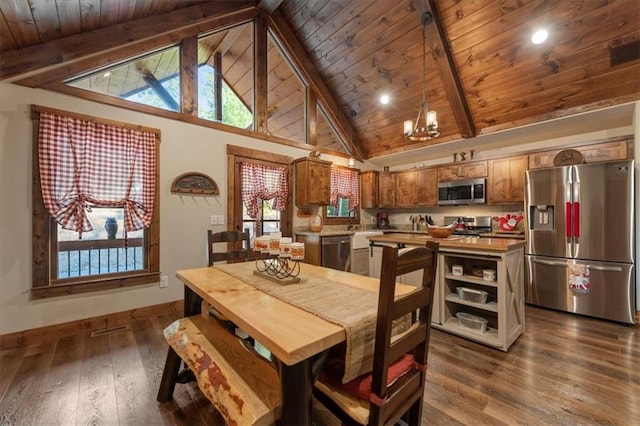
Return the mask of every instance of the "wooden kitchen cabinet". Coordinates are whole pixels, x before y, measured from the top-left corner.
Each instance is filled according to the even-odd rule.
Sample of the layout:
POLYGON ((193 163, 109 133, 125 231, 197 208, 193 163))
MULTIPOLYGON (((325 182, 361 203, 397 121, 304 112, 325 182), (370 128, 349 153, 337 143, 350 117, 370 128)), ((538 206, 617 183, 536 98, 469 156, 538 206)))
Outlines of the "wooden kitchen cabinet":
POLYGON ((378 178, 378 207, 395 207, 396 189, 395 178, 395 174, 390 172, 380 172, 378 178))
POLYGON ((487 167, 487 161, 475 161, 477 162, 472 162, 457 164, 453 164, 446 166, 438 167, 438 181, 442 182, 458 180, 459 179, 470 179, 487 177, 488 172, 487 167))
POLYGON ((503 203, 524 202, 525 175, 528 159, 528 155, 523 155, 490 160, 488 161, 489 171, 487 189, 488 203, 503 203))
POLYGON ((422 169, 399 172, 396 173, 396 207, 414 207, 433 206, 437 205, 437 170, 433 168, 431 169, 422 169))
POLYGON ((295 187, 296 205, 301 207, 319 205, 329 205, 330 199, 330 188, 331 162, 308 157, 294 160, 295 170, 295 187))
POLYGON ((412 170, 395 173, 395 182, 396 186, 395 195, 395 207, 411 207, 417 204, 416 189, 416 171, 412 170))
POLYGON ((420 206, 436 206, 438 201, 437 198, 437 169, 433 168, 428 169, 424 169, 416 171, 416 190, 417 204, 420 206))
POLYGON ((373 208, 378 207, 378 171, 366 171, 360 173, 360 198, 361 196, 360 205, 361 208, 373 208))

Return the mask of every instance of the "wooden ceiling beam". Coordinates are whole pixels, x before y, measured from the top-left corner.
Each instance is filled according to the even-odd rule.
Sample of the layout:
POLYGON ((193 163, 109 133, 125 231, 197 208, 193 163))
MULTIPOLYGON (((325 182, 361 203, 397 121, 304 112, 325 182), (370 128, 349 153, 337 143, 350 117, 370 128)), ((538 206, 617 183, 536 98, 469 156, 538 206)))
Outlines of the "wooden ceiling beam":
POLYGON ((124 47, 135 45, 149 47, 148 43, 158 46, 171 44, 185 37, 207 30, 224 18, 227 24, 236 17, 238 22, 255 17, 257 2, 217 1, 202 4, 160 15, 115 25, 108 27, 51 41, 47 43, 5 52, 0 57, 0 81, 34 71, 38 71, 71 64, 77 61, 97 56, 107 57, 112 51, 122 51, 124 47))
POLYGON ((351 153, 357 160, 362 161, 366 158, 363 153, 364 151, 361 144, 357 138, 346 116, 340 108, 338 103, 328 88, 317 70, 286 21, 279 11, 275 10, 274 13, 265 17, 271 29, 278 37, 284 48, 286 53, 295 65, 308 85, 314 92, 318 100, 325 105, 327 114, 335 125, 337 131, 344 142, 349 145, 351 153))
POLYGON ((261 0, 257 7, 258 11, 268 15, 272 14, 283 2, 283 0, 261 0))
POLYGON ((454 114, 460 133, 463 138, 471 138, 476 136, 476 131, 470 109, 466 100, 461 82, 456 67, 451 48, 448 43, 444 25, 437 10, 436 4, 436 0, 423 0, 425 3, 425 12, 431 13, 433 20, 432 25, 426 25, 426 31, 427 41, 430 45, 433 58, 438 67, 445 92, 454 114))

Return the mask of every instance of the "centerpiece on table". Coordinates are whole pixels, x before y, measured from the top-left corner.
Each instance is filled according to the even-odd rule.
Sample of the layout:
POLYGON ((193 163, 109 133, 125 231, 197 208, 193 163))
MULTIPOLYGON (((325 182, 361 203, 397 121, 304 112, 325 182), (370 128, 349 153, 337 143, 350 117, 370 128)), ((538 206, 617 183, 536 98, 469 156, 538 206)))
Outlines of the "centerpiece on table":
POLYGON ((259 251, 264 254, 268 254, 268 258, 256 260, 256 268, 254 274, 268 279, 281 285, 285 285, 297 283, 301 281, 299 276, 300 270, 299 262, 304 259, 305 253, 304 243, 292 242, 292 237, 282 237, 281 232, 274 232, 267 236, 256 237, 254 241, 254 251, 259 251))

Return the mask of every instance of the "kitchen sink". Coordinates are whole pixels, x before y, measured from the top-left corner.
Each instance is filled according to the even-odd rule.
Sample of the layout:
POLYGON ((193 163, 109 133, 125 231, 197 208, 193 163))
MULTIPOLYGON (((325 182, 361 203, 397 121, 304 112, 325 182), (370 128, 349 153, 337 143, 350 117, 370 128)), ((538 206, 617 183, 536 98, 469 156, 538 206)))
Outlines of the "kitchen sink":
POLYGON ((376 235, 383 235, 383 231, 356 231, 352 237, 352 249, 360 249, 369 247, 369 242, 368 237, 376 235))

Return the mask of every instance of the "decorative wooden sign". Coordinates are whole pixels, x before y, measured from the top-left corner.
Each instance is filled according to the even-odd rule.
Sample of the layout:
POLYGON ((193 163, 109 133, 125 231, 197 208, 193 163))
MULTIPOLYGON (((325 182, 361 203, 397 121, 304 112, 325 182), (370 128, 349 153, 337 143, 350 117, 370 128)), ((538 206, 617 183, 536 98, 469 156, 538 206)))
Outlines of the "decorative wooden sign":
POLYGON ((213 179, 206 175, 198 172, 188 172, 177 177, 173 182, 171 188, 171 193, 199 195, 219 195, 219 190, 217 185, 213 179))
POLYGON ((565 149, 556 154, 553 160, 553 166, 564 166, 569 165, 582 164, 586 163, 583 155, 580 151, 573 149, 565 149))

